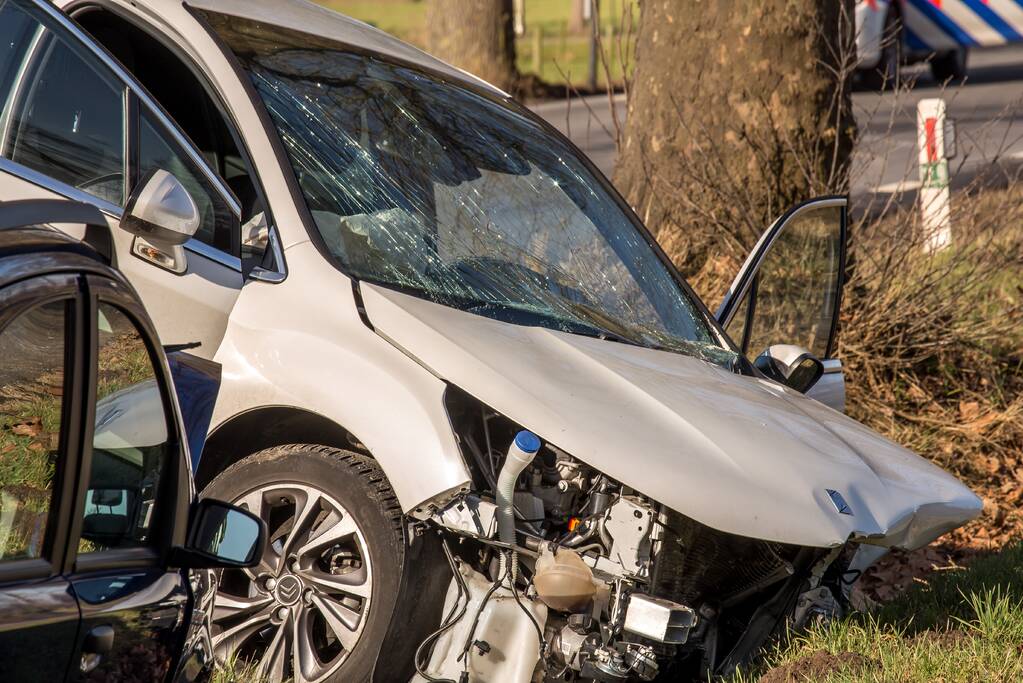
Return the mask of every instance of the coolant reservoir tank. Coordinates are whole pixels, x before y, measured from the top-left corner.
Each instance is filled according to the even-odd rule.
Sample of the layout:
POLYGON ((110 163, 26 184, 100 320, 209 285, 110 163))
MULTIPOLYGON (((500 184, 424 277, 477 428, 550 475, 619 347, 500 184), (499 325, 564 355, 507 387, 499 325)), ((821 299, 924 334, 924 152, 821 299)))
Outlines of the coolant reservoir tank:
POLYGON ((560 549, 553 553, 545 549, 537 560, 533 581, 538 597, 549 607, 555 610, 566 612, 578 612, 584 610, 595 595, 596 590, 591 569, 585 563, 577 552, 567 549, 560 549))

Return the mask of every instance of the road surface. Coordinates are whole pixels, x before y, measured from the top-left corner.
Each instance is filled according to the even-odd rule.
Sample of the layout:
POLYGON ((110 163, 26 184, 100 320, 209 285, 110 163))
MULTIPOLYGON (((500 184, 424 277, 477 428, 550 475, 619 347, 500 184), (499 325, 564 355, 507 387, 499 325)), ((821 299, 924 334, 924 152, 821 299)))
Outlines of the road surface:
MULTIPOLYGON (((971 52, 968 77, 964 84, 941 88, 931 77, 925 65, 907 67, 908 78, 917 80, 911 91, 879 93, 858 89, 853 95, 855 115, 862 137, 854 159, 852 174, 853 195, 876 193, 884 195, 902 191, 910 193, 918 187, 916 127, 916 106, 920 99, 945 96, 950 117, 956 119, 958 130, 958 157, 950 163, 954 187, 964 185, 995 161, 1008 170, 1017 169, 1023 164, 1023 45, 971 52)), ((616 154, 610 103, 607 95, 580 99, 542 103, 532 107, 535 111, 572 138, 606 175, 612 174, 616 154)), ((621 121, 625 119, 625 98, 617 95, 614 100, 621 121)))

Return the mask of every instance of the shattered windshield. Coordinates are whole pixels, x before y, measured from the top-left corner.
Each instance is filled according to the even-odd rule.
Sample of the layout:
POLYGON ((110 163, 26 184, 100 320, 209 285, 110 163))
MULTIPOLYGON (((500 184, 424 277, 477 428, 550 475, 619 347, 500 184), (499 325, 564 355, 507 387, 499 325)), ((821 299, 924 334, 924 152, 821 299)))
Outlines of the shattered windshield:
POLYGON ((352 52, 318 37, 206 12, 213 27, 238 55, 280 136, 320 236, 343 270, 356 278, 388 286, 446 305, 497 319, 685 353, 730 367, 736 356, 720 344, 709 322, 677 282, 626 214, 569 147, 532 120, 487 98, 423 72, 352 52))

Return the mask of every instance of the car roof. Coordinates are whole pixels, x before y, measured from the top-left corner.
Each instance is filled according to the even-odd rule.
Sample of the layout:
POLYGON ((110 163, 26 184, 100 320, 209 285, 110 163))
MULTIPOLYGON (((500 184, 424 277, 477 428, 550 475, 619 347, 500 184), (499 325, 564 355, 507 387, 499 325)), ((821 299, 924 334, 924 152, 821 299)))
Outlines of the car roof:
MULTIPOLYGON (((318 5, 308 0, 186 0, 186 6, 252 20, 283 27, 333 40, 356 48, 403 61, 441 73, 465 84, 482 87, 498 95, 508 97, 506 93, 476 76, 443 61, 373 26, 318 5)), ((181 6, 181 0, 136 0, 132 5, 141 5, 161 16, 167 15, 159 10, 164 4, 181 6)))

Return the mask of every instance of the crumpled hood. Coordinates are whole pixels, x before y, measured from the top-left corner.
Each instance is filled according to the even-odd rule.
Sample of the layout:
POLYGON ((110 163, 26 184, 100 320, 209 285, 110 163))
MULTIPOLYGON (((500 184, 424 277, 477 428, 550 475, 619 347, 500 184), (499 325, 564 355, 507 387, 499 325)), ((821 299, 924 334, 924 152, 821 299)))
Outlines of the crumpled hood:
POLYGON ((740 376, 694 358, 539 328, 504 323, 364 283, 361 288, 368 318, 380 334, 438 375, 593 467, 685 515, 720 531, 777 542, 819 547, 839 546, 852 536, 881 546, 918 548, 979 514, 982 502, 957 479, 918 456, 822 404, 766 380, 740 376))

